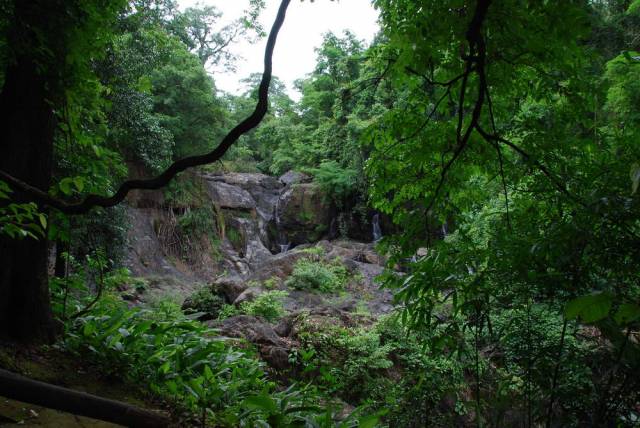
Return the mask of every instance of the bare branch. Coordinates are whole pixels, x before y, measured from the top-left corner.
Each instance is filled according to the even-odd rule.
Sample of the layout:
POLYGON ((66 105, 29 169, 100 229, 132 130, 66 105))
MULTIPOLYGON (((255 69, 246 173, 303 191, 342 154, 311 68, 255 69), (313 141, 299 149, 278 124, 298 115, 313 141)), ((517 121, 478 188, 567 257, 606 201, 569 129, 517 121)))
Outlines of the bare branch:
POLYGON ((457 146, 452 156, 442 169, 439 181, 432 197, 426 209, 427 213, 432 209, 446 180, 447 175, 454 163, 466 148, 473 130, 479 128, 479 121, 485 99, 487 84, 485 72, 486 52, 486 45, 481 31, 491 0, 479 0, 476 7, 473 17, 466 34, 469 45, 469 54, 465 56, 466 66, 465 74, 463 74, 458 107, 459 111, 458 123, 456 133, 457 146), (474 71, 478 76, 478 92, 470 122, 463 134, 464 104, 465 93, 469 75, 474 71))
POLYGON ((0 171, 0 178, 32 198, 37 203, 55 208, 66 214, 84 214, 94 207, 111 207, 121 203, 130 191, 136 189, 152 190, 164 187, 179 173, 189 168, 212 163, 220 159, 235 142, 244 134, 256 127, 264 117, 268 108, 268 91, 272 73, 272 58, 278 33, 283 23, 290 0, 282 0, 268 39, 265 51, 264 64, 264 70, 258 93, 258 101, 252 114, 233 128, 215 149, 208 153, 201 155, 186 157, 175 162, 159 175, 153 178, 130 180, 124 182, 112 196, 103 196, 95 194, 88 195, 81 202, 71 203, 52 196, 46 192, 12 176, 4 171, 0 171))

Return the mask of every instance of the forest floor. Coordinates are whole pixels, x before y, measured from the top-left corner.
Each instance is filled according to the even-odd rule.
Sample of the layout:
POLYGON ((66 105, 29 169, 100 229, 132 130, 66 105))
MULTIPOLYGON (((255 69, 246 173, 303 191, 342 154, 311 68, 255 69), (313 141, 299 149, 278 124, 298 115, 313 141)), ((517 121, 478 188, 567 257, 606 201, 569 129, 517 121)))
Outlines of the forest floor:
MULTIPOLYGON (((157 411, 164 406, 146 391, 133 385, 125 383, 119 377, 106 374, 99 367, 88 364, 76 355, 49 346, 25 348, 17 348, 13 345, 0 343, 0 368, 24 375, 29 378, 75 390, 127 403, 145 409, 157 411)), ((56 427, 83 428, 87 427, 102 428, 119 427, 114 424, 5 398, 0 396, 0 427, 56 427)))

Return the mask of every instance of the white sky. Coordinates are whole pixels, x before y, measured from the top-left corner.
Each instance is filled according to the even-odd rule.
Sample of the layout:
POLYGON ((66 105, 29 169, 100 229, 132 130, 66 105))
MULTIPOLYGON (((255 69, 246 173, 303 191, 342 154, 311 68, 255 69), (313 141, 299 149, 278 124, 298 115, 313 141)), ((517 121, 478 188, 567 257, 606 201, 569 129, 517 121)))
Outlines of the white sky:
MULTIPOLYGON (((378 30, 377 20, 378 14, 371 4, 371 0, 340 0, 334 1, 324 0, 308 1, 292 0, 288 10, 284 25, 279 34, 273 58, 274 75, 279 77, 288 87, 290 96, 298 100, 299 94, 293 89, 293 81, 306 75, 312 71, 315 65, 316 54, 314 49, 321 44, 323 34, 330 30, 339 35, 346 29, 351 30, 358 38, 370 43, 378 30)), ((232 50, 244 58, 237 63, 237 71, 233 73, 215 73, 214 78, 219 89, 236 94, 242 93, 244 89, 239 81, 254 72, 262 72, 262 67, 266 37, 252 45, 248 43, 239 43, 232 46, 232 50)), ((223 21, 228 22, 241 16, 243 11, 248 8, 249 0, 178 0, 182 10, 197 3, 205 5, 213 5, 223 12, 223 21)), ((272 23, 275 18, 280 0, 266 0, 266 7, 261 14, 260 20, 266 32, 270 30, 272 23)))

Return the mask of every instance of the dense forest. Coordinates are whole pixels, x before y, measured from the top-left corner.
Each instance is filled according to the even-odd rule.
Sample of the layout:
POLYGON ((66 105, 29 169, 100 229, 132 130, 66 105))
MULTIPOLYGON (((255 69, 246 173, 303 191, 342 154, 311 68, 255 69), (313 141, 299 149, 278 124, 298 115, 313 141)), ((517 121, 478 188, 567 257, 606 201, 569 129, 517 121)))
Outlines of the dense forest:
POLYGON ((324 34, 313 71, 295 82, 300 99, 292 100, 283 81, 272 75, 272 56, 289 7, 313 7, 306 2, 282 0, 271 28, 260 26, 265 1, 251 0, 242 18, 228 22, 213 2, 180 9, 175 0, 0 0, 0 425, 70 427, 380 427, 640 427, 640 0, 371 0, 379 15, 380 31, 370 44, 350 32, 324 34), (266 41, 263 73, 242 75, 234 43, 266 41), (233 69, 246 89, 240 96, 216 88, 216 73, 233 69))

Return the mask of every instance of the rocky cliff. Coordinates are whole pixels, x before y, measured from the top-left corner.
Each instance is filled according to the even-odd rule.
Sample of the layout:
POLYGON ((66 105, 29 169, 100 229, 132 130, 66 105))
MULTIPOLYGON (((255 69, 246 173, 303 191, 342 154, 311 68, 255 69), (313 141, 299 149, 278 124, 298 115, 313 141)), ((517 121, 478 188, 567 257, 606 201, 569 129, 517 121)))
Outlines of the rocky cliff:
POLYGON ((347 325, 366 323, 392 310, 392 295, 387 291, 381 291, 373 279, 383 271, 384 259, 374 251, 373 230, 370 242, 357 242, 346 240, 329 240, 332 211, 325 194, 303 174, 288 173, 278 179, 258 173, 194 174, 189 179, 201 189, 200 196, 188 204, 168 201, 158 192, 139 193, 129 200, 129 214, 131 222, 128 264, 134 275, 147 278, 150 286, 136 298, 142 301, 161 296, 173 296, 180 300, 186 299, 186 307, 199 304, 197 294, 206 289, 212 300, 239 310, 244 304, 274 291, 281 293, 284 315, 276 322, 239 312, 217 320, 219 307, 206 309, 222 334, 232 337, 242 337, 256 344, 265 360, 276 369, 286 366, 288 351, 297 345, 297 326, 301 320, 347 325), (302 266, 312 270, 306 274, 313 283, 314 276, 327 275, 326 269, 338 269, 342 278, 340 286, 328 292, 292 285, 291 278, 302 266), (207 236, 186 236, 178 230, 182 220, 198 210, 214 217, 208 222, 214 230, 207 236))

